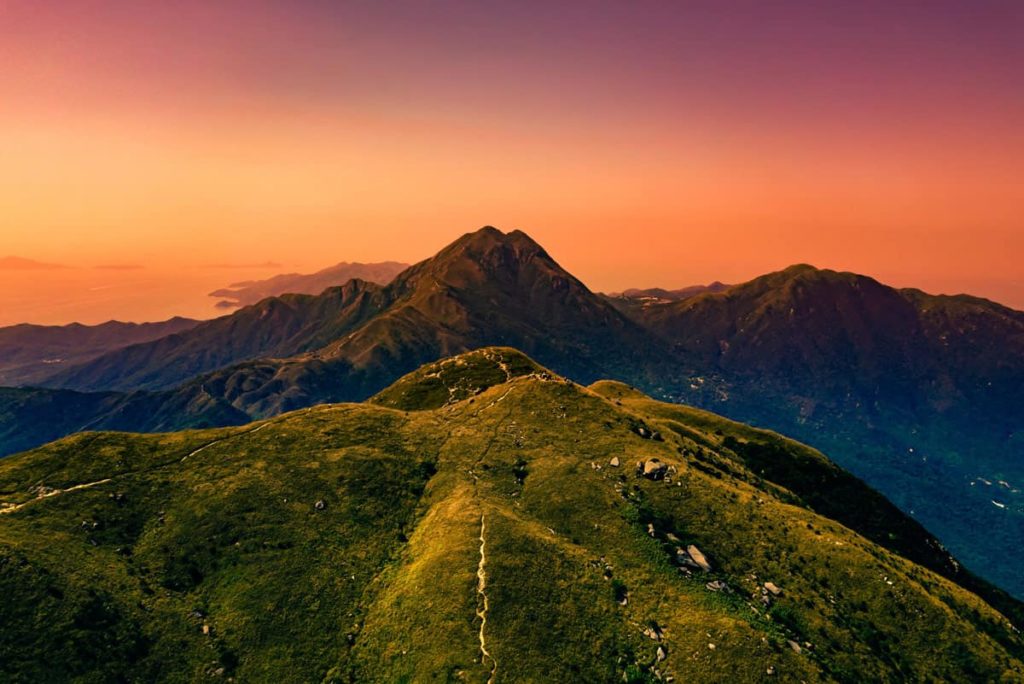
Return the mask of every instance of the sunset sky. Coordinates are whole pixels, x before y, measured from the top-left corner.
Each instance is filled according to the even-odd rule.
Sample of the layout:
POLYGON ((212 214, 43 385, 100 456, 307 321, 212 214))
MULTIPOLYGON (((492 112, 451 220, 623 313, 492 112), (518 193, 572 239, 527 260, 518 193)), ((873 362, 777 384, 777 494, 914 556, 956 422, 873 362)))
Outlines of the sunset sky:
POLYGON ((339 261, 419 260, 480 225, 524 229, 594 290, 741 280, 797 262, 865 273, 891 283, 941 292, 969 291, 1024 309, 1024 1, 700 2, 377 2, 365 1, 125 2, 0 0, 0 253, 70 268, 16 269, 0 265, 0 325, 216 315, 205 292, 238 279, 318 269, 339 261))

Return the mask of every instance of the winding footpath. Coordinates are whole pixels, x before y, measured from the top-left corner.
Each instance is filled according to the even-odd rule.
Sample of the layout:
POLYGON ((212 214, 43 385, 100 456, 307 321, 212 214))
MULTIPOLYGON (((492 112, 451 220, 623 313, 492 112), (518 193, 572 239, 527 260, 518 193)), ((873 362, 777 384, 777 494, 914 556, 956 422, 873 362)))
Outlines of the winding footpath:
POLYGON ((481 656, 481 665, 490 660, 492 664, 487 684, 493 684, 497 667, 497 662, 487 649, 485 631, 489 606, 486 590, 486 543, 485 539, 486 525, 485 515, 481 514, 480 541, 480 558, 477 571, 478 582, 477 589, 478 596, 482 599, 481 606, 477 611, 477 615, 481 620, 479 632, 479 637, 481 656))
MULTIPOLYGON (((27 506, 51 497, 89 488, 113 481, 115 477, 109 477, 91 482, 76 485, 63 489, 54 489, 39 495, 20 504, 13 504, 0 502, 0 515, 13 513, 27 506)), ((191 457, 210 447, 230 439, 256 433, 271 424, 271 420, 241 433, 234 434, 212 441, 197 448, 180 459, 179 463, 183 463, 191 457)), ((134 472, 119 473, 116 477, 134 474, 134 472)), ((166 467, 167 464, 155 468, 166 467)))
POLYGON ((180 463, 184 463, 189 458, 212 446, 233 438, 253 434, 261 430, 271 424, 271 422, 266 422, 252 429, 236 434, 227 436, 208 443, 194 450, 183 457, 180 461, 180 463))

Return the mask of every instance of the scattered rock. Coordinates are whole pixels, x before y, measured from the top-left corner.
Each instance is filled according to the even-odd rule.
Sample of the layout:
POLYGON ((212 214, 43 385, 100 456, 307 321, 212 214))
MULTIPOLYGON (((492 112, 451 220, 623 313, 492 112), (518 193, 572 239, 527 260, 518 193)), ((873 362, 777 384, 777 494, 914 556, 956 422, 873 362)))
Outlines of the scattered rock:
POLYGON ((666 652, 662 646, 659 646, 656 653, 657 661, 660 662, 665 660, 667 656, 666 652))
POLYGON ((326 508, 326 504, 324 500, 322 499, 321 499, 315 502, 314 506, 315 510, 323 510, 326 508))
POLYGON ((713 643, 709 643, 708 646, 709 650, 714 650, 716 649, 716 645, 713 643))
POLYGON ((765 582, 763 586, 765 590, 766 590, 774 596, 780 596, 782 593, 782 589, 773 583, 771 582, 765 582))
POLYGON ((766 670, 766 674, 770 676, 774 675, 775 673, 775 669, 773 666, 769 666, 766 670))
POLYGON ((647 530, 649 536, 653 537, 657 536, 656 535, 655 529, 653 523, 648 523, 647 530))
POLYGON ((655 458, 649 460, 644 463, 643 470, 643 476, 652 480, 663 480, 668 470, 668 466, 655 458))
POLYGON ((788 644, 794 652, 798 654, 802 653, 803 649, 800 644, 795 641, 791 640, 787 640, 788 644))
POLYGON ((724 581, 720 580, 713 580, 715 581, 707 582, 705 586, 708 590, 714 592, 719 592, 723 591, 728 590, 728 585, 724 581))
POLYGON ((712 568, 711 565, 705 556, 696 546, 691 544, 686 547, 686 552, 691 561, 700 569, 705 572, 710 572, 712 568))
POLYGON ((612 467, 619 467, 620 465, 620 461, 618 457, 616 456, 611 459, 609 465, 612 467))
POLYGON ((656 641, 660 641, 661 635, 655 630, 649 627, 643 630, 643 634, 650 639, 656 641))
POLYGON ((202 633, 205 635, 209 635, 211 631, 211 627, 207 624, 203 624, 202 627, 202 633))

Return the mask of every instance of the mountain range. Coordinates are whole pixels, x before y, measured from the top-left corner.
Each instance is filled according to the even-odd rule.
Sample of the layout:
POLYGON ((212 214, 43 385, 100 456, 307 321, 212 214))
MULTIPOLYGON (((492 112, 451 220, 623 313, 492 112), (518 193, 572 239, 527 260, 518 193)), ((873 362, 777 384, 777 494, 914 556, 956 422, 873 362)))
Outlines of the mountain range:
POLYGON ((315 406, 239 427, 151 435, 82 433, 0 461, 0 675, 6 681, 380 681, 581 682, 764 681, 1020 681, 1024 676, 1023 605, 961 567, 919 524, 812 448, 695 408, 659 402, 618 381, 575 384, 512 349, 488 347, 421 367, 363 403, 315 406))
POLYGON ((216 305, 221 308, 234 308, 257 303, 265 298, 288 294, 319 294, 329 287, 339 286, 353 279, 358 279, 383 285, 388 283, 409 266, 408 264, 388 261, 376 263, 355 263, 343 262, 310 274, 291 273, 278 275, 264 280, 239 282, 211 292, 209 296, 223 299, 216 305))
POLYGON ((486 228, 458 239, 435 256, 405 270, 385 286, 356 279, 317 295, 288 295, 266 299, 227 316, 157 340, 129 346, 50 374, 33 389, 5 390, 0 409, 0 442, 8 454, 80 429, 164 430, 238 424, 321 403, 363 400, 425 363, 487 345, 515 346, 558 373, 586 385, 604 377, 625 381, 656 397, 702 407, 751 424, 778 430, 820 448, 926 525, 973 570, 1022 597, 1024 580, 1016 570, 1023 561, 1024 510, 1019 490, 1024 479, 1024 417, 1019 388, 1024 386, 1024 314, 978 298, 931 296, 918 291, 893 289, 864 276, 798 266, 733 286, 714 287, 682 297, 604 296, 590 291, 523 232, 486 228))
POLYGON ((137 324, 112 321, 92 327, 75 323, 63 326, 48 326, 24 324, 0 328, 0 385, 7 386, 30 385, 53 374, 56 368, 81 364, 105 353, 131 345, 151 341, 187 330, 199 322, 178 316, 162 322, 137 324))

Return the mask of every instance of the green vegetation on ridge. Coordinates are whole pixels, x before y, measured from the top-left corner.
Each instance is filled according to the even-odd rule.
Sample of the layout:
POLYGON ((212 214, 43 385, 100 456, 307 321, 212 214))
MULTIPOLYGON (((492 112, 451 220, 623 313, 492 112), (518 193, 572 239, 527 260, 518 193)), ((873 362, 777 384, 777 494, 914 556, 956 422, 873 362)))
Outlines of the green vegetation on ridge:
MULTIPOLYGON (((1024 643, 1005 615, 955 581, 910 559, 930 538, 893 509, 890 540, 881 520, 833 519, 798 479, 797 471, 824 472, 835 467, 811 449, 703 412, 657 403, 616 382, 581 388, 508 349, 485 349, 420 369, 367 403, 313 407, 242 427, 158 435, 87 433, 0 461, 0 660, 0 677, 6 681, 470 681, 474 682, 737 681, 1024 681, 1024 643), (748 453, 751 444, 771 445, 770 456, 748 453), (651 478, 638 476, 637 463, 651 467, 651 478)), ((878 496, 851 478, 841 495, 878 496)), ((857 502, 834 503, 835 518, 857 502)))

